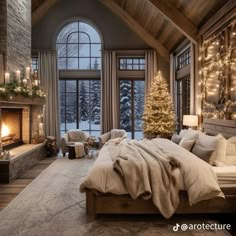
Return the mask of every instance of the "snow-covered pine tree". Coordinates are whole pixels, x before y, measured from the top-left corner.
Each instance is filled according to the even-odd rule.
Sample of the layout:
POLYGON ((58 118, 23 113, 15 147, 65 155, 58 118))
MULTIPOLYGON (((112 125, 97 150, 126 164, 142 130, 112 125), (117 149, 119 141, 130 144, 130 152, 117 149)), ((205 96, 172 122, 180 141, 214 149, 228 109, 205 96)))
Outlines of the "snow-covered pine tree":
POLYGON ((127 80, 122 80, 120 84, 120 126, 121 128, 127 130, 125 131, 130 131, 131 129, 131 91, 131 82, 127 80))
POLYGON ((144 107, 144 81, 143 81, 137 80, 139 81, 135 81, 134 86, 134 102, 135 100, 134 107, 134 114, 135 130, 141 130, 142 128, 142 118, 144 107))
POLYGON ((100 124, 100 81, 98 80, 94 80, 92 81, 92 85, 93 91, 91 97, 91 120, 92 120, 94 124, 100 124))
POLYGON ((151 87, 149 93, 147 97, 143 117, 143 122, 144 120, 143 126, 144 134, 149 137, 160 135, 163 136, 167 136, 172 134, 174 130, 175 122, 175 117, 173 105, 172 101, 169 93, 167 84, 160 71, 159 71, 152 82, 151 87))
POLYGON ((80 121, 84 121, 88 120, 89 116, 89 100, 87 95, 88 89, 88 85, 87 87, 85 83, 89 82, 88 81, 84 81, 82 80, 78 82, 80 82, 79 92, 81 93, 79 93, 80 115, 80 121))

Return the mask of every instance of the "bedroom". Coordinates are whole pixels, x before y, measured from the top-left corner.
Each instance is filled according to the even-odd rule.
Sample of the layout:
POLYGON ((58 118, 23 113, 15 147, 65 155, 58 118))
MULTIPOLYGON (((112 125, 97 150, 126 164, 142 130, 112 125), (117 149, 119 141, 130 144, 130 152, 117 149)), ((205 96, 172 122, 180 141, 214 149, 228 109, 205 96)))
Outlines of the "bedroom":
MULTIPOLYGON (((174 107, 175 119, 174 132, 178 134, 184 125, 191 126, 183 121, 184 115, 196 115, 198 120, 196 129, 207 130, 212 124, 203 124, 203 118, 213 120, 214 134, 225 133, 227 139, 235 135, 233 129, 235 125, 236 75, 235 52, 236 37, 235 12, 235 1, 221 1, 217 0, 207 1, 188 0, 177 1, 131 0, 127 1, 109 0, 57 0, 31 0, 12 1, 4 0, 1 4, 0 82, 0 99, 1 132, 3 132, 3 124, 10 121, 17 126, 11 135, 1 135, 1 142, 14 142, 9 146, 11 154, 18 149, 22 151, 15 160, 0 160, 1 178, 14 184, 14 177, 24 175, 28 169, 38 163, 45 152, 43 142, 46 136, 56 137, 54 141, 60 147, 61 138, 68 130, 81 129, 96 139, 95 144, 98 145, 99 136, 116 128, 125 129, 128 139, 143 139, 142 114, 145 108, 145 101, 156 72, 160 70, 167 84, 174 107), (230 128, 222 127, 228 119, 230 128), (22 144, 28 144, 29 150, 25 151, 22 144), (227 130, 233 131, 227 134, 227 130), (20 145, 16 149, 14 145, 20 145)), ((79 192, 79 185, 75 184, 76 179, 86 175, 88 167, 92 165, 94 160, 85 158, 70 160, 59 153, 60 160, 55 162, 44 172, 52 182, 35 181, 23 190, 1 213, 2 218, 10 212, 14 205, 19 211, 15 216, 27 218, 25 227, 19 225, 15 222, 9 223, 9 218, 2 222, 3 232, 10 232, 6 225, 12 225, 16 228, 12 235, 20 231, 29 235, 36 231, 40 234, 40 227, 33 224, 38 220, 46 224, 41 230, 48 233, 59 221, 51 222, 58 211, 58 220, 67 222, 65 228, 57 226, 60 230, 74 234, 72 221, 71 232, 69 228, 69 221, 63 217, 63 213, 69 217, 73 213, 75 218, 81 217, 79 226, 85 223, 85 194, 81 194, 82 198, 79 202, 83 212, 76 215, 77 204, 76 197, 79 192), (52 201, 53 196, 58 197, 60 192, 64 198, 58 198, 61 207, 52 201), (42 189, 43 183, 49 188, 44 198, 42 189), (19 205, 25 195, 30 202, 19 205), (73 175, 65 168, 68 164, 73 171, 73 175), (75 166, 82 172, 81 176, 74 170, 75 166), (72 179, 72 183, 67 179, 60 178, 65 175, 72 179), (44 208, 39 207, 40 200, 45 203, 44 208), (54 212, 48 204, 56 204, 54 212), (57 171, 51 168, 60 162, 57 171), (40 198, 35 201, 36 191, 40 198), (75 205, 73 210, 69 212, 69 207, 75 205), (22 209, 23 204, 29 215, 22 209), (71 196, 62 191, 71 192, 71 196), (57 183, 60 188, 55 189, 57 183), (64 190, 66 182, 68 186, 64 190)), ((146 233, 158 232, 160 225, 156 225, 155 217, 151 220, 137 216, 131 216, 132 223, 125 217, 111 223, 113 228, 121 230, 119 223, 127 220, 129 226, 139 221, 146 233)), ((105 220, 89 221, 87 225, 83 225, 85 232, 90 227, 102 232, 109 229, 105 220)), ((164 226, 167 235, 174 232, 169 229, 178 219, 175 215, 170 221, 157 218, 164 226)), ((12 199, 11 191, 16 192, 16 188, 1 184, 3 200, 10 194, 12 199)), ((193 214, 193 221, 204 223, 205 215, 197 216, 193 214)), ((189 215, 183 215, 180 221, 189 220, 189 215)), ((219 215, 219 219, 209 218, 227 223, 219 215)), ((4 158, 9 159, 8 152, 4 152, 4 158)), ((160 125, 160 120, 156 119, 156 127, 160 125)), ((76 150, 81 151, 81 144, 76 150)))

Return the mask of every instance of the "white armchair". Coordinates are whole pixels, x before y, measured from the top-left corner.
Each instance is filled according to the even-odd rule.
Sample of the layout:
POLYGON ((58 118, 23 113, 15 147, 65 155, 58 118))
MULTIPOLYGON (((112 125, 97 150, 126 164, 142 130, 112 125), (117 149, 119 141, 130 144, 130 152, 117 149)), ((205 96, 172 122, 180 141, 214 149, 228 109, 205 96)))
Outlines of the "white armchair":
POLYGON ((102 148, 103 145, 111 139, 120 138, 127 138, 127 134, 125 130, 123 129, 112 129, 111 131, 103 134, 98 137, 99 143, 99 149, 102 148))
POLYGON ((68 145, 72 145, 77 143, 81 143, 84 144, 88 139, 90 137, 89 134, 83 131, 78 129, 79 130, 71 130, 67 131, 61 139, 61 147, 63 155, 64 157, 67 152, 68 152, 68 148, 67 147, 68 145))

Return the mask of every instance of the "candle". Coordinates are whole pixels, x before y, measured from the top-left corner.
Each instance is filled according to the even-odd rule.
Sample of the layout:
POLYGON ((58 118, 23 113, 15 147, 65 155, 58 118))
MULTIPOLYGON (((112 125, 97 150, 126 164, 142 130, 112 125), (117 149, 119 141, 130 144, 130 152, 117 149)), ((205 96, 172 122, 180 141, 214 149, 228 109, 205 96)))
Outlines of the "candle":
POLYGON ((27 84, 27 79, 23 79, 23 84, 27 85, 25 84, 27 84))
POLYGON ((16 79, 19 83, 20 81, 20 74, 21 74, 20 70, 16 70, 16 79))
POLYGON ((10 81, 10 75, 7 71, 5 74, 5 83, 9 83, 10 81))
POLYGON ((44 136, 43 123, 40 122, 39 125, 39 136, 44 136))
POLYGON ((38 86, 38 80, 33 81, 35 82, 35 86, 38 86))
POLYGON ((31 90, 32 87, 32 82, 30 77, 28 80, 28 85, 31 90))
POLYGON ((30 72, 31 68, 30 67, 26 67, 25 74, 25 78, 28 79, 30 78, 30 72))

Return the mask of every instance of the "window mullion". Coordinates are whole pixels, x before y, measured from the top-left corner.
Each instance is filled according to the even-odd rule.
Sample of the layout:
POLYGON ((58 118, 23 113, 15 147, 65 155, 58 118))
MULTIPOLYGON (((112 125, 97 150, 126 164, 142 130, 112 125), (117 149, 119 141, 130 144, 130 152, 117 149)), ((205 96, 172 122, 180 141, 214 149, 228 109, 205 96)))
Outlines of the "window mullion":
POLYGON ((80 118, 79 108, 80 106, 79 95, 80 97, 79 90, 79 80, 77 80, 76 83, 76 99, 77 103, 76 110, 76 118, 77 126, 78 130, 80 128, 79 124, 80 118))
POLYGON ((131 127, 132 139, 134 139, 134 80, 131 80, 131 127))

